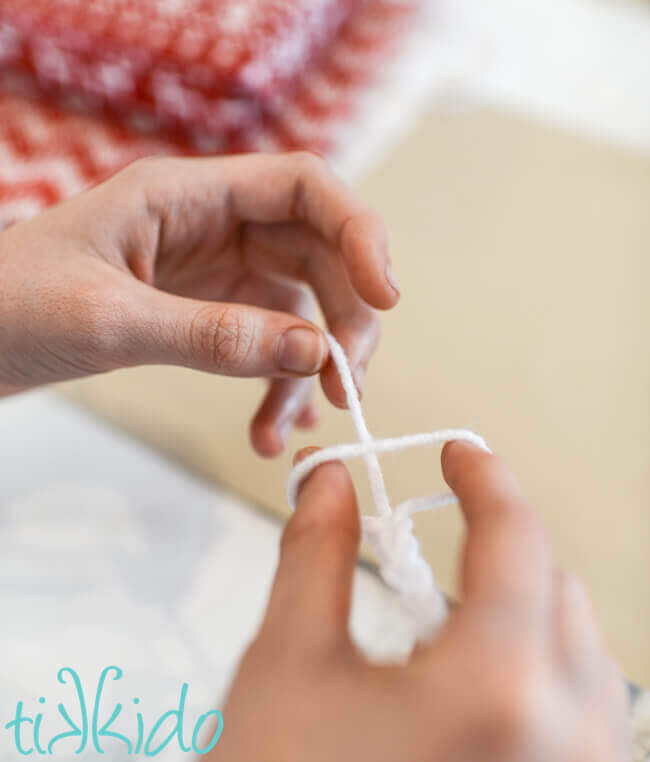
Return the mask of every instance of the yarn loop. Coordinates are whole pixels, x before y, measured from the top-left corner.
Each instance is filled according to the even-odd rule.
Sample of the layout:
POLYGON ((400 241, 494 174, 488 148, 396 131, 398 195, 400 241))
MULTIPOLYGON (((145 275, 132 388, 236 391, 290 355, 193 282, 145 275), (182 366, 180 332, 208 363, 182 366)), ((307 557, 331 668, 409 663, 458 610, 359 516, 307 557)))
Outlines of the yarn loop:
POLYGON ((465 440, 488 452, 486 442, 478 435, 466 429, 448 429, 393 438, 374 439, 367 428, 356 389, 345 353, 334 337, 327 334, 331 355, 339 373, 359 442, 336 445, 316 451, 298 463, 290 472, 287 483, 287 496, 291 509, 295 509, 300 482, 318 465, 330 461, 361 456, 365 461, 376 511, 375 515, 363 515, 361 519, 363 535, 376 556, 380 573, 385 583, 396 592, 403 607, 413 620, 417 641, 429 640, 446 617, 447 607, 445 597, 436 586, 432 570, 421 554, 418 542, 413 533, 412 514, 435 509, 456 502, 456 496, 452 493, 409 499, 391 509, 377 454, 456 440, 465 440))

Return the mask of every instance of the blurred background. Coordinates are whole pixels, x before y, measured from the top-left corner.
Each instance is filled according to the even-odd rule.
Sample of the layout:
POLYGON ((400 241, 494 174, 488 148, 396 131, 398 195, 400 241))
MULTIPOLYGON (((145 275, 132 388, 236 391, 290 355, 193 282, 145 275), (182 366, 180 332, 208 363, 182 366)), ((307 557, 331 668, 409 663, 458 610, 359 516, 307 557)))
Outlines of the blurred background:
MULTIPOLYGON (((631 680, 650 686, 650 372, 648 299, 650 276, 650 3, 631 0, 568 0, 541 4, 526 0, 139 0, 0 0, 0 228, 27 217, 103 178, 139 155, 309 148, 323 154, 385 219, 403 301, 383 322, 383 342, 368 374, 364 403, 370 429, 377 437, 463 425, 476 430, 510 463, 549 525, 559 561, 584 579, 610 648, 631 680)), ((218 699, 262 612, 286 505, 283 491, 291 453, 301 445, 354 440, 348 416, 321 403, 324 423, 313 433, 292 436, 287 457, 263 462, 249 448, 247 427, 263 386, 168 368, 151 367, 119 372, 4 401, 0 407, 0 451, 5 467, 0 486, 0 602, 5 616, 0 665, 9 705, 53 686, 57 667, 70 660, 92 677, 107 663, 119 663, 152 707, 172 704, 182 681, 190 681, 198 706, 218 699)), ((359 570, 353 626, 364 647, 377 655, 405 645, 409 628, 368 562, 359 570)), ((442 586, 453 596, 455 561, 462 525, 454 508, 418 518, 416 532, 442 586)), ((393 500, 431 493, 441 486, 436 453, 413 451, 382 460, 393 500)), ((650 759, 650 708, 642 697, 637 704, 638 760, 650 759)), ((372 508, 362 470, 352 466, 365 509, 372 508)))

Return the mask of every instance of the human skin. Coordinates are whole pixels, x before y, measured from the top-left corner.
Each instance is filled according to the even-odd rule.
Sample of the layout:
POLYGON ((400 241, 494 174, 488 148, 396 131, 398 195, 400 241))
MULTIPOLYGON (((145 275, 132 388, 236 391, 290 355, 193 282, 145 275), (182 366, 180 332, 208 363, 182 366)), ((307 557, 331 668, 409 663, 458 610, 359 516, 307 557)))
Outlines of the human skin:
MULTIPOLYGON (((39 385, 140 364, 168 363, 226 375, 269 377, 269 390, 251 425, 252 442, 262 455, 278 454, 292 425, 311 425, 317 420, 310 398, 313 377, 319 373, 327 397, 338 406, 346 402, 320 328, 308 320, 316 298, 329 327, 346 351, 359 389, 378 336, 375 309, 389 309, 398 301, 381 222, 314 157, 302 154, 206 159, 154 159, 138 162, 105 183, 0 236, 0 393, 8 394, 39 385), (288 330, 300 330, 295 342, 284 344, 288 330)), ((317 762, 335 759, 380 762, 613 762, 627 759, 625 696, 620 674, 603 649, 584 590, 573 576, 554 568, 545 530, 506 467, 496 458, 458 441, 443 449, 444 476, 459 498, 467 524, 460 579, 463 601, 431 644, 419 647, 406 665, 379 666, 368 663, 353 645, 348 630, 351 587, 359 541, 359 518, 352 484, 342 464, 324 464, 303 482, 297 509, 284 534, 278 571, 263 627, 245 655, 224 710, 224 732, 210 759, 232 762, 317 762)))
POLYGON ((355 648, 348 630, 351 591, 359 541, 359 518, 353 485, 342 463, 320 465, 303 483, 296 510, 284 532, 278 569, 264 621, 257 637, 245 653, 223 710, 223 734, 208 759, 212 762, 329 762, 335 759, 374 762, 622 762, 630 758, 626 719, 626 695, 619 670, 604 651, 584 588, 573 575, 555 568, 548 539, 540 519, 501 460, 462 441, 446 445, 441 458, 445 479, 459 498, 467 528, 459 574, 462 600, 431 644, 419 646, 406 665, 371 665, 355 648))
POLYGON ((393 308, 399 296, 390 267, 384 228, 378 217, 332 174, 325 162, 310 153, 278 154, 196 159, 156 158, 137 161, 108 181, 0 235, 0 394, 7 394, 44 384, 144 364, 173 364, 224 375, 269 378, 269 389, 250 426, 253 445, 262 456, 279 454, 293 425, 313 426, 318 418, 311 397, 314 376, 319 375, 326 395, 333 404, 344 407, 346 400, 321 329, 311 320, 318 305, 329 328, 348 353, 360 391, 364 373, 379 337, 375 310, 393 308))

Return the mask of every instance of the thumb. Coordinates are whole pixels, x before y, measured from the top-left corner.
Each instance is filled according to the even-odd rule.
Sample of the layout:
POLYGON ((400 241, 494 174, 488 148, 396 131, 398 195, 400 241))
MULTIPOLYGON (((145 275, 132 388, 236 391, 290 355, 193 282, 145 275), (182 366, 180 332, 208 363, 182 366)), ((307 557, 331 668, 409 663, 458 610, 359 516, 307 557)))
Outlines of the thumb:
POLYGON ((242 304, 205 302, 173 295, 147 287, 147 292, 139 302, 131 332, 137 336, 138 363, 180 365, 217 374, 242 377, 303 376, 318 373, 327 361, 328 346, 323 332, 314 324, 297 316, 242 304))
MULTIPOLYGON (((360 523, 354 487, 346 468, 339 462, 330 462, 317 467, 303 482, 298 497, 296 510, 287 524, 281 543, 280 557, 264 627, 273 629, 278 628, 317 645, 330 644, 334 641, 349 640, 348 625, 353 580, 360 539, 360 523)), ((297 461, 315 448, 310 448, 298 454, 297 461)))

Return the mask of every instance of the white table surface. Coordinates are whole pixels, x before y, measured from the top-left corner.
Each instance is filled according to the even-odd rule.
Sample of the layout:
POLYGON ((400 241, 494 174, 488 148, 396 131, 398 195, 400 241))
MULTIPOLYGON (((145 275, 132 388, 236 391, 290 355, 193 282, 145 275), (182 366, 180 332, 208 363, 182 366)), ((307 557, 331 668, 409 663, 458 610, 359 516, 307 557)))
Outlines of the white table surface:
MULTIPOLYGON (((35 392, 0 401, 0 609, 2 616, 0 634, 0 761, 18 758, 5 724, 14 716, 17 701, 24 700, 27 713, 35 714, 39 696, 46 697, 43 725, 44 739, 65 728, 56 714, 56 700, 67 697, 74 709, 71 689, 55 682, 58 669, 67 665, 78 671, 91 700, 101 670, 111 664, 124 669, 123 681, 106 685, 105 696, 109 713, 116 700, 125 704, 123 728, 136 728, 132 698, 138 696, 145 723, 152 724, 163 711, 177 707, 181 684, 189 682, 187 718, 219 706, 239 657, 260 622, 276 562, 281 526, 235 497, 196 478, 144 446, 48 392, 35 392)), ((378 656, 408 643, 408 627, 393 597, 370 570, 358 569, 352 627, 361 643, 378 656)), ((72 753, 77 743, 70 739, 56 748, 58 759, 80 759, 72 753)), ((112 760, 127 759, 118 743, 110 748, 112 760)), ((187 758, 172 749, 160 759, 187 758)))

